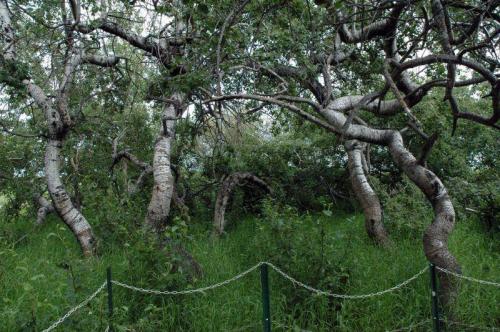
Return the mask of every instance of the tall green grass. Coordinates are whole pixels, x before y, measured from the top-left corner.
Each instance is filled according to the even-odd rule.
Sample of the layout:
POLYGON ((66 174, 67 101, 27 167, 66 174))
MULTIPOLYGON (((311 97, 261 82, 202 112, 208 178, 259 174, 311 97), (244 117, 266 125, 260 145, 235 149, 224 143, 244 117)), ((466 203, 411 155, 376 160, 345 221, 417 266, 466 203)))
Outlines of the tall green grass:
MULTIPOLYGON (((155 255, 164 255, 163 251, 156 253, 136 239, 109 234, 97 258, 81 259, 78 247, 66 228, 54 217, 42 227, 33 231, 31 221, 22 219, 0 224, 0 331, 41 331, 104 283, 106 267, 111 265, 115 279, 147 287, 168 289, 201 287, 224 280, 263 260, 273 262, 290 275, 315 287, 341 293, 358 294, 369 293, 390 287, 408 278, 426 266, 420 239, 406 234, 392 234, 394 245, 391 249, 382 249, 373 245, 364 233, 362 216, 299 215, 292 213, 268 213, 263 217, 247 217, 234 222, 221 239, 211 237, 210 221, 199 220, 188 227, 190 236, 184 238, 188 248, 204 268, 204 276, 198 280, 186 281, 179 272, 173 275, 167 258, 155 260, 155 255), (29 231, 29 236, 13 244, 29 231)), ((404 288, 383 296, 360 300, 340 300, 317 296, 296 287, 270 269, 271 308, 273 331, 384 331, 404 327, 430 318, 430 293, 428 272, 404 288)), ((115 326, 118 331, 261 331, 261 295, 259 275, 256 271, 238 281, 203 294, 176 296, 159 296, 136 293, 114 286, 115 326)), ((500 281, 500 259, 491 238, 475 223, 465 221, 458 224, 450 240, 450 248, 462 265, 464 274, 483 279, 500 281)), ((461 281, 459 295, 454 308, 455 321, 485 327, 500 327, 500 289, 461 281)), ((91 304, 74 314, 58 331, 103 331, 107 325, 105 291, 91 304)), ((432 326, 428 323, 410 330, 427 332, 432 326)), ((464 327, 451 327, 457 331, 475 331, 464 327)))

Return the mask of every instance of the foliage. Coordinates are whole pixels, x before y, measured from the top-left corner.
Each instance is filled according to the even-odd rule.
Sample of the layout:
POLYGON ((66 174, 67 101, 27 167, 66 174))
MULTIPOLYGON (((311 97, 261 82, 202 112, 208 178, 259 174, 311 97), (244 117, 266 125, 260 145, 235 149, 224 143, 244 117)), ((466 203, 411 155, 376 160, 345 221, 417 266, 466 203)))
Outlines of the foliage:
MULTIPOLYGON (((124 237, 123 233, 106 233, 99 257, 88 260, 79 258, 77 245, 68 231, 53 218, 35 232, 31 232, 31 222, 26 218, 1 224, 0 315, 3 330, 15 330, 22 326, 27 332, 45 328, 70 308, 86 297, 104 281, 106 267, 111 265, 116 280, 148 288, 165 289, 182 289, 209 285, 232 277, 261 260, 271 261, 290 275, 315 287, 341 293, 360 294, 388 288, 406 279, 425 266, 426 261, 421 252, 419 241, 408 235, 394 233, 395 246, 386 252, 372 245, 363 231, 362 217, 337 214, 328 217, 328 206, 323 214, 298 214, 294 208, 276 205, 268 200, 264 205, 262 218, 248 218, 240 220, 230 233, 215 242, 207 231, 208 225, 200 220, 191 227, 192 240, 186 242, 189 249, 204 268, 204 278, 191 284, 178 273, 171 273, 172 261, 141 235, 124 237), (14 244, 26 231, 31 234, 14 244)), ((424 275, 408 286, 391 294, 365 300, 329 300, 295 287, 270 269, 272 327, 278 331, 287 331, 299 328, 317 331, 350 330, 376 331, 403 327, 430 317, 430 299, 428 275, 424 275)), ((144 295, 114 286, 115 324, 119 331, 173 331, 226 331, 247 326, 248 331, 259 329, 261 325, 261 297, 258 271, 224 287, 201 294, 175 297, 144 295)), ((487 280, 496 280, 500 260, 494 242, 483 242, 483 229, 471 219, 458 224, 449 245, 462 263, 464 274, 487 280)), ((499 301, 499 294, 487 286, 463 282, 456 309, 456 319, 471 325, 498 327, 498 306, 490 305, 499 301)), ((104 330, 107 323, 105 294, 71 317, 62 329, 78 331, 104 330)), ((133 216, 110 211, 117 223, 133 225, 133 216)), ((90 214, 91 221, 99 220, 90 214)))
MULTIPOLYGON (((82 202, 81 211, 89 221, 98 240, 97 257, 81 259, 75 240, 54 213, 42 226, 33 226, 37 207, 32 195, 46 192, 44 153, 48 129, 42 110, 34 105, 21 81, 28 77, 43 88, 51 102, 58 96, 57 77, 62 77, 67 59, 66 48, 71 42, 61 18, 61 5, 67 1, 10 0, 19 62, 0 61, 0 330, 39 331, 99 286, 109 265, 116 279, 145 288, 176 289, 199 287, 223 280, 262 260, 269 260, 304 283, 338 293, 364 293, 392 286, 421 269, 427 263, 421 251, 421 236, 433 219, 432 208, 424 196, 396 165, 384 146, 369 145, 369 179, 382 203, 385 222, 394 245, 387 250, 370 245, 350 185, 343 134, 337 136, 276 104, 240 100, 209 103, 210 95, 221 93, 265 93, 277 99, 283 92, 302 101, 295 103, 308 115, 314 114, 313 93, 304 81, 326 82, 321 59, 338 46, 334 43, 339 9, 354 20, 362 15, 358 27, 386 12, 373 6, 374 17, 364 17, 364 2, 351 6, 345 1, 328 1, 276 0, 250 0, 238 15, 229 21, 222 36, 223 26, 235 9, 236 1, 185 0, 181 2, 88 1, 83 4, 82 24, 87 23, 94 34, 75 33, 75 42, 87 51, 121 56, 116 68, 78 67, 69 94, 69 112, 73 121, 62 150, 61 177, 73 200, 82 202), (113 166, 112 141, 118 138, 118 149, 131 152, 139 159, 152 165, 154 144, 162 123, 161 109, 173 91, 184 92, 188 110, 177 120, 175 142, 170 156, 176 178, 176 192, 183 197, 189 212, 174 206, 166 232, 159 235, 187 248, 204 268, 204 277, 194 278, 172 249, 151 235, 142 226, 153 183, 150 175, 136 194, 128 193, 129 186, 142 172, 126 160, 113 166), (255 187, 241 186, 233 195, 227 217, 231 223, 220 240, 211 237, 213 207, 222 177, 234 172, 252 172, 272 186, 273 196, 265 196, 255 187), (110 19, 125 30, 145 36, 144 42, 156 42, 159 37, 169 46, 168 63, 154 57, 150 50, 132 48, 129 41, 99 30, 102 6, 107 2, 112 9, 110 19), (267 69, 287 65, 297 70, 296 78, 284 83, 267 69), (171 22, 187 22, 186 36, 173 35, 171 22), (177 37, 189 40, 180 48, 177 37)), ((439 134, 426 162, 447 188, 456 210, 457 224, 449 245, 467 275, 495 281, 500 271, 500 182, 498 130, 460 119, 456 126, 443 88, 433 88, 412 110, 426 135, 439 134)), ((228 331, 246 326, 255 331, 260 323, 260 287, 256 273, 240 281, 203 295, 168 297, 143 295, 116 288, 115 325, 119 331, 228 331)), ((278 330, 307 329, 318 331, 376 331, 403 327, 429 317, 428 281, 424 278, 391 295, 356 302, 313 296, 272 273, 271 280, 273 320, 278 330)), ((383 70, 382 41, 376 40, 343 46, 350 55, 341 66, 331 66, 331 98, 386 90, 380 76, 383 70)), ((499 294, 469 283, 462 284, 454 315, 463 322, 490 327, 500 327, 499 294)), ((422 53, 442 50, 435 30, 423 35, 422 16, 429 10, 427 3, 412 2, 398 26, 398 51, 403 55, 414 36, 422 34, 422 45, 411 51, 408 60, 422 53)), ((408 127, 408 115, 402 112, 392 117, 379 117, 363 110, 351 110, 346 116, 357 116, 374 128, 401 130, 407 148, 418 158, 426 141, 408 127)), ((491 114, 490 85, 483 83, 468 87, 454 87, 453 94, 463 111, 484 116, 491 114)), ((62 329, 78 331, 103 330, 107 323, 104 295, 72 317, 62 329)), ((434 64, 408 74, 417 83, 446 78, 446 64, 434 64)), ((449 11, 452 22, 468 22, 469 16, 456 9, 449 11)), ((481 62, 483 54, 472 49, 463 56, 481 62)), ((458 78, 474 78, 471 71, 457 70, 458 78)))

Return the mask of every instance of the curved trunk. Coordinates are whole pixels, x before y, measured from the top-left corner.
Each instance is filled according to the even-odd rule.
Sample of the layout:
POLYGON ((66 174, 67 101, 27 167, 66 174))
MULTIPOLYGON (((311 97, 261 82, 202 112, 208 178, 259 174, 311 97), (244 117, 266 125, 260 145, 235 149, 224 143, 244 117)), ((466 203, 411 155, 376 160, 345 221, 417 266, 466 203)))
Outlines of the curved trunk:
POLYGON ((63 143, 62 139, 50 139, 47 143, 45 155, 45 167, 46 179, 49 193, 52 199, 54 207, 61 218, 74 234, 78 241, 85 256, 89 256, 93 254, 94 248, 94 237, 90 225, 82 214, 76 208, 73 204, 62 182, 59 167, 60 152, 63 143))
POLYGON ((90 225, 83 215, 76 209, 71 199, 62 182, 59 165, 60 161, 60 152, 67 133, 68 125, 62 122, 63 116, 59 113, 65 110, 56 111, 41 88, 30 81, 24 79, 23 83, 26 87, 30 95, 44 112, 49 132, 49 138, 47 142, 44 161, 45 165, 45 174, 48 190, 52 200, 54 208, 63 221, 70 229, 75 236, 80 245, 84 256, 89 256, 93 254, 95 241, 90 225))
POLYGON ((368 236, 378 244, 385 246, 389 245, 390 241, 382 220, 382 209, 377 195, 368 182, 363 165, 363 155, 364 145, 358 141, 354 140, 350 140, 345 142, 348 158, 348 166, 352 188, 363 209, 365 220, 365 226, 368 236))
MULTIPOLYGON (((448 248, 448 238, 454 228, 455 220, 455 214, 452 202, 445 187, 439 178, 431 171, 425 167, 419 164, 417 160, 404 146, 402 137, 398 132, 394 132, 388 144, 390 152, 394 160, 398 165, 406 174, 420 189, 425 195, 432 205, 434 212, 434 221, 429 225, 424 233, 423 240, 424 253, 429 261, 438 266, 454 272, 461 273, 460 267, 456 259, 451 253, 448 248)), ((452 281, 446 273, 439 272, 439 276, 442 289, 442 300, 446 304, 453 300, 456 290, 452 283, 452 281)))
MULTIPOLYGON (((171 147, 174 139, 176 118, 177 114, 176 109, 178 108, 172 103, 164 106, 163 120, 163 126, 160 134, 155 144, 153 162, 153 170, 154 184, 151 199, 149 204, 145 221, 146 225, 159 234, 168 223, 168 219, 175 180, 171 168, 170 155, 171 157, 171 147)), ((181 104, 181 99, 180 95, 176 94, 172 97, 174 103, 181 104)))
POLYGON ((241 173, 237 172, 230 175, 224 179, 217 195, 214 214, 214 219, 213 223, 215 232, 218 236, 224 232, 224 228, 226 224, 225 216, 225 212, 230 197, 236 185, 240 184, 244 181, 249 181, 254 183, 268 192, 272 192, 271 188, 262 180, 256 176, 250 173, 241 173))
MULTIPOLYGON (((343 128, 347 120, 345 115, 333 109, 326 108, 319 111, 338 134, 342 127, 344 136, 349 138, 377 144, 387 146, 394 161, 425 195, 432 204, 435 216, 433 221, 425 231, 423 239, 424 253, 429 261, 438 266, 457 273, 461 273, 458 262, 448 249, 447 240, 454 227, 455 219, 455 213, 452 203, 445 187, 438 177, 431 171, 418 163, 417 159, 404 146, 403 138, 399 132, 387 129, 375 129, 361 124, 351 124, 343 128)), ((442 300, 447 304, 453 297, 456 289, 447 275, 440 272, 439 276, 442 288, 442 300)))
MULTIPOLYGON (((73 124, 70 115, 68 107, 69 92, 71 88, 75 70, 80 64, 89 63, 106 67, 118 63, 118 57, 85 56, 82 48, 75 49, 68 32, 66 55, 64 62, 64 75, 60 77, 56 97, 54 101, 35 83, 29 77, 20 77, 21 83, 16 80, 15 87, 20 83, 24 85, 30 95, 43 113, 47 123, 48 139, 45 152, 45 175, 49 193, 52 199, 53 207, 73 233, 77 239, 85 256, 93 255, 94 247, 94 238, 90 225, 84 217, 74 206, 62 182, 59 166, 60 153, 65 137, 73 124)), ((12 62, 15 72, 18 68, 14 41, 14 35, 11 24, 9 11, 5 0, 0 0, 0 25, 2 32, 0 39, 0 46, 4 60, 12 62)), ((46 210, 38 217, 43 217, 46 210)))

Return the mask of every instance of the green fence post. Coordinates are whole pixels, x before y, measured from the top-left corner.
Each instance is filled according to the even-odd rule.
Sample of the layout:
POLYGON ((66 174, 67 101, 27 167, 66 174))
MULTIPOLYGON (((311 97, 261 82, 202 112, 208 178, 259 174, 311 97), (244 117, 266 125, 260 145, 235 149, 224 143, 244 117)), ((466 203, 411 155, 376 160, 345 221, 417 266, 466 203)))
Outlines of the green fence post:
POLYGON ((109 331, 114 331, 112 323, 113 310, 113 306, 112 285, 112 280, 111 267, 107 267, 107 285, 108 313, 108 323, 109 331))
POLYGON ((431 289, 432 311, 433 330, 436 332, 440 332, 441 330, 441 324, 439 316, 438 295, 438 289, 437 282, 435 265, 431 263, 430 264, 431 289))
POLYGON ((261 265, 261 277, 262 295, 263 317, 263 332, 270 332, 271 330, 270 304, 269 292, 268 273, 268 267, 266 263, 261 265))

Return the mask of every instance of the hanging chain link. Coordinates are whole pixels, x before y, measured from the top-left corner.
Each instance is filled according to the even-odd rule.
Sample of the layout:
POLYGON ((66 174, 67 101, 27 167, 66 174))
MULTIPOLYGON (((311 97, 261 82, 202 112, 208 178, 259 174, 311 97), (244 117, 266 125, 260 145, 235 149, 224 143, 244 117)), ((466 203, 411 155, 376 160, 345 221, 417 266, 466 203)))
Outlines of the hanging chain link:
POLYGON ((228 284, 241 278, 253 271, 259 267, 266 262, 260 262, 247 270, 231 278, 215 284, 200 288, 194 289, 185 290, 177 291, 164 291, 160 290, 148 289, 138 287, 129 285, 112 279, 112 283, 125 288, 132 290, 150 294, 161 295, 184 295, 196 293, 202 293, 208 290, 214 289, 228 284))
POLYGON ((331 293, 327 291, 319 290, 305 284, 295 279, 287 274, 277 267, 270 263, 264 262, 285 278, 292 282, 294 284, 304 288, 318 295, 322 295, 331 297, 347 299, 360 299, 373 297, 382 295, 387 293, 392 292, 400 288, 405 286, 414 280, 427 271, 428 267, 426 267, 413 276, 399 284, 393 287, 387 289, 372 293, 355 295, 339 294, 331 293))
POLYGON ((397 329, 391 330, 386 330, 386 332, 396 332, 407 331, 413 329, 413 328, 421 326, 426 324, 430 322, 431 320, 429 319, 425 319, 427 320, 423 320, 417 323, 414 323, 408 326, 397 329))
POLYGON ((440 321, 445 323, 449 325, 463 326, 464 327, 470 328, 475 330, 494 331, 499 331, 500 329, 495 327, 487 327, 475 325, 471 325, 458 322, 454 321, 440 319, 440 321))
POLYGON ((51 326, 41 332, 48 332, 53 330, 75 312, 86 305, 98 295, 106 286, 106 282, 104 282, 97 290, 86 299, 76 306, 71 309, 63 316, 53 323, 51 326))
POLYGON ((498 283, 490 281, 482 280, 466 276, 456 273, 440 267, 436 266, 436 270, 437 269, 447 274, 449 274, 459 278, 474 282, 481 284, 493 286, 498 287, 500 287, 500 283, 498 283))
MULTIPOLYGON (((226 280, 207 286, 199 288, 177 291, 167 291, 142 288, 130 285, 114 280, 110 281, 115 285, 139 292, 158 295, 184 295, 196 293, 201 293, 224 286, 239 279, 244 277, 264 264, 270 267, 283 277, 291 282, 295 285, 304 288, 317 295, 321 295, 326 296, 345 299, 363 299, 383 295, 394 291, 407 285, 419 277, 429 269, 426 267, 408 279, 393 287, 372 293, 351 295, 345 294, 338 294, 314 288, 299 281, 292 277, 270 262, 261 261, 250 268, 226 280)), ((56 321, 49 327, 41 332, 49 332, 53 330, 75 312, 85 306, 99 294, 106 286, 105 281, 97 290, 86 299, 76 306, 71 309, 63 316, 56 321)), ((482 284, 500 287, 500 284, 495 282, 477 279, 461 275, 443 268, 435 266, 438 270, 456 277, 482 284)), ((430 320, 425 320, 407 327, 391 331, 392 332, 408 330, 414 327, 421 326, 430 320)), ((452 324, 459 324, 455 322, 448 322, 452 324)), ((106 331, 110 330, 108 325, 106 331)), ((492 331, 496 329, 492 328, 492 331)))
POLYGON ((268 262, 259 262, 259 263, 245 271, 231 278, 215 284, 201 288, 178 291, 167 291, 151 289, 147 289, 130 285, 114 280, 112 282, 117 285, 128 289, 144 293, 159 295, 183 295, 196 293, 200 293, 226 285, 243 277, 256 269, 262 265, 265 264, 272 268, 279 274, 290 281, 294 284, 304 288, 318 295, 323 295, 333 297, 348 299, 360 299, 378 296, 394 291, 408 284, 427 271, 428 267, 426 267, 412 277, 397 285, 388 289, 368 294, 352 295, 331 293, 327 291, 319 290, 305 284, 293 278, 277 267, 273 264, 268 262))

